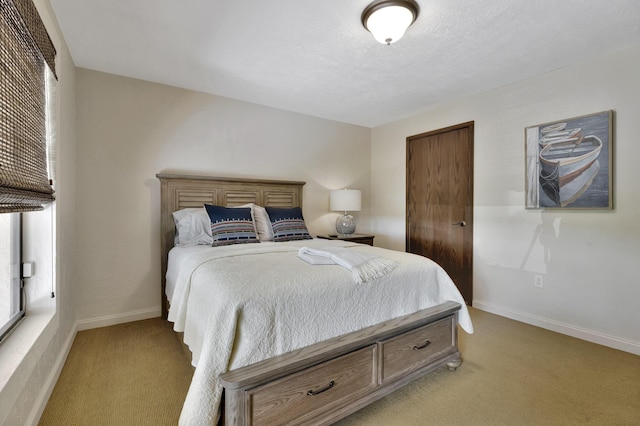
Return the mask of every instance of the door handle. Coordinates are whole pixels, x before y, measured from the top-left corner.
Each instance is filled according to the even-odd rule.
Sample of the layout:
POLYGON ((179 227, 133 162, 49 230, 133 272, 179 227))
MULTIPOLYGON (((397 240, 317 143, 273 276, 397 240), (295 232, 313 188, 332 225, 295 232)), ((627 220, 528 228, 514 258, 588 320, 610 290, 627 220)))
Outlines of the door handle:
POLYGON ((465 221, 461 221, 459 222, 454 223, 451 225, 455 226, 459 226, 462 227, 466 226, 466 222, 465 221))

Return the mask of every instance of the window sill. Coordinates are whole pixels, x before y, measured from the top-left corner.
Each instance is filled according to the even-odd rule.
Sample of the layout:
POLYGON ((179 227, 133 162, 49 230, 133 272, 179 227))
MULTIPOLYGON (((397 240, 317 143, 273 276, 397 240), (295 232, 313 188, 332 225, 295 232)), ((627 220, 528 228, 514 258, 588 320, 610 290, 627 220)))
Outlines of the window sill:
POLYGON ((42 353, 47 347, 50 340, 55 334, 57 321, 53 321, 55 317, 55 299, 48 300, 43 298, 36 303, 32 303, 23 319, 0 345, 0 402, 0 412, 9 407, 4 407, 4 401, 16 399, 20 395, 12 395, 10 390, 21 390, 23 386, 16 381, 26 381, 30 376, 30 372, 39 358, 38 347, 42 353))

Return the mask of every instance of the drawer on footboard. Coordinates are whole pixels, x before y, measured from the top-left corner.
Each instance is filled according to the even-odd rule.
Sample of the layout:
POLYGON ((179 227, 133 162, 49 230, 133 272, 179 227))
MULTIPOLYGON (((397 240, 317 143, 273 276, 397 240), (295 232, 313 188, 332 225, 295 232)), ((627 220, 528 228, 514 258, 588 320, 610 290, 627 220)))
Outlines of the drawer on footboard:
POLYGON ((253 425, 300 424, 318 420, 319 411, 329 412, 351 402, 377 386, 377 352, 375 344, 325 362, 250 390, 246 392, 249 423, 253 425))
POLYGON ((449 354, 457 351, 454 332, 455 318, 452 316, 404 333, 398 336, 379 342, 381 359, 380 380, 382 384, 387 381, 392 380, 423 367, 449 354))

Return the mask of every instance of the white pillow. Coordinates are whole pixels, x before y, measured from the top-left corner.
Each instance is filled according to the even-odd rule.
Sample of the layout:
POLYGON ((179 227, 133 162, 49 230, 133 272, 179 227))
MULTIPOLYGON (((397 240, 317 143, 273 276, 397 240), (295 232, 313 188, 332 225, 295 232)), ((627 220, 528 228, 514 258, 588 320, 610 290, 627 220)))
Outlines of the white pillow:
POLYGON ((210 219, 204 207, 199 208, 186 208, 172 213, 176 227, 176 238, 174 242, 175 245, 184 247, 196 245, 211 245, 213 241, 211 233, 211 224, 210 219))
POLYGON ((267 213, 265 208, 260 206, 253 203, 249 203, 238 207, 250 207, 252 210, 252 216, 254 220, 254 224, 260 241, 272 241, 274 236, 274 235, 270 219, 267 213))
POLYGON ((253 206, 254 218, 255 222, 257 231, 259 235, 260 241, 273 241, 274 235, 270 219, 264 207, 256 205, 253 206))

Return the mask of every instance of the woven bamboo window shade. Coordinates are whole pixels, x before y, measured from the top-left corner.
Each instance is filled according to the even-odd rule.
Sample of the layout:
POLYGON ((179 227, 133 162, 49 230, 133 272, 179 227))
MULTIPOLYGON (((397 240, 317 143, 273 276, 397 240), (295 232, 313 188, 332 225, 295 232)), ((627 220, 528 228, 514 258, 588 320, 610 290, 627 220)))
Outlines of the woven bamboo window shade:
POLYGON ((56 52, 37 11, 31 0, 0 0, 1 13, 0 26, 0 48, 1 70, 0 83, 0 213, 42 210, 44 204, 54 200, 54 191, 48 175, 47 163, 46 98, 45 75, 47 64, 55 76, 55 58, 56 52))

